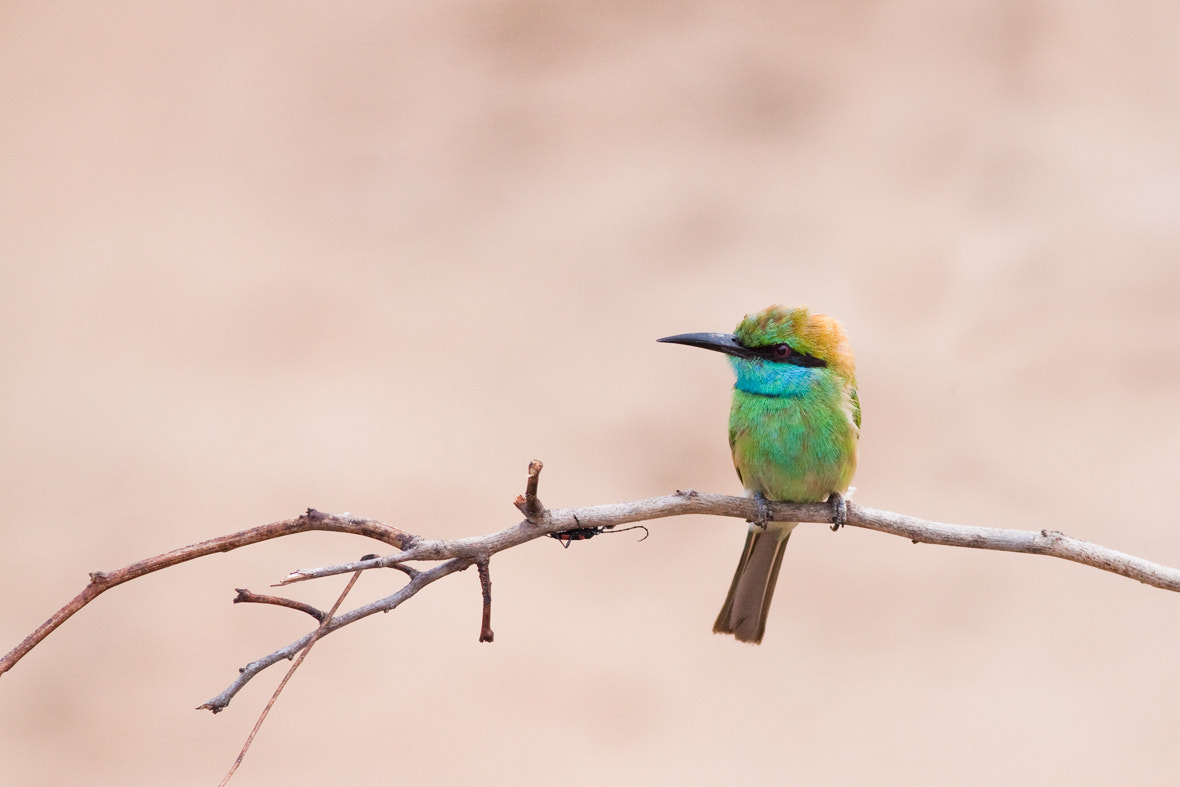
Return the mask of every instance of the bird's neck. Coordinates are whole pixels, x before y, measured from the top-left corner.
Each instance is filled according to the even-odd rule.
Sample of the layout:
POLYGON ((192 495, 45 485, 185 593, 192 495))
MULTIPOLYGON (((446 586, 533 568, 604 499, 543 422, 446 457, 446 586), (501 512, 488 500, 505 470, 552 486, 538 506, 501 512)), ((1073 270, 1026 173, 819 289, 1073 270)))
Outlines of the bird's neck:
POLYGON ((821 368, 800 366, 791 364, 770 362, 730 357, 730 361, 737 378, 734 388, 747 393, 775 397, 797 397, 810 393, 825 370, 821 368))

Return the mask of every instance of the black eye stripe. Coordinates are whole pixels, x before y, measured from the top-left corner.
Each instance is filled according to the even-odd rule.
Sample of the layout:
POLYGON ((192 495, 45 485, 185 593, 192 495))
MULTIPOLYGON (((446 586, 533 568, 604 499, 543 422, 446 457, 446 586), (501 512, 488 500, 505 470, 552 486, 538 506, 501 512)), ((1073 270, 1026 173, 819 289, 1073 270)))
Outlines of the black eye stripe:
POLYGON ((782 357, 777 354, 777 349, 782 343, 747 348, 760 359, 775 363, 784 363, 806 367, 827 367, 827 362, 814 356, 806 354, 792 348, 790 353, 786 357, 782 357))

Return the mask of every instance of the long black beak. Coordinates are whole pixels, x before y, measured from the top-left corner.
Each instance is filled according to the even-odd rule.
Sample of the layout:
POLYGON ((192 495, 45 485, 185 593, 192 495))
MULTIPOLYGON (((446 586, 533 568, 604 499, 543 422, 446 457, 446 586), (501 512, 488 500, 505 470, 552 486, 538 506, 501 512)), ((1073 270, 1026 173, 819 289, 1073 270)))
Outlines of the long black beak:
POLYGON ((676 343, 720 352, 740 358, 754 359, 762 357, 755 352, 741 344, 734 334, 712 333, 688 333, 661 338, 656 341, 664 343, 676 343))

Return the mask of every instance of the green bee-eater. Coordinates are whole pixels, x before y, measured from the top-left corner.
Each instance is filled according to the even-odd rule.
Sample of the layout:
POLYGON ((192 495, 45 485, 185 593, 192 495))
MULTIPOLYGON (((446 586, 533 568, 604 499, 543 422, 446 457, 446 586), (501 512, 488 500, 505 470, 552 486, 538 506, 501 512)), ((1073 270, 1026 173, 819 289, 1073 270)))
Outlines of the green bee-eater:
MULTIPOLYGON (((832 501, 838 524, 843 516, 843 497, 855 473, 861 413, 856 388, 853 355, 841 325, 829 316, 809 313, 808 309, 774 306, 745 317, 732 334, 698 333, 669 336, 658 341, 684 344, 726 353, 736 376, 729 422, 729 440, 735 468, 746 491, 761 500, 800 502, 832 501)), ((786 544, 795 522, 752 522, 727 598, 714 625, 714 632, 732 634, 740 641, 760 643, 786 544)))

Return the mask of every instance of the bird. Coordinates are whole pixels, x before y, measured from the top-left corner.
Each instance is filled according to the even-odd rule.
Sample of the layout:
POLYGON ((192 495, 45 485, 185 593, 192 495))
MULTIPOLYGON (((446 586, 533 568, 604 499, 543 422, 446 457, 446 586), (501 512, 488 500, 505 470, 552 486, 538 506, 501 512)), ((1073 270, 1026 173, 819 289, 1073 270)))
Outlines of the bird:
POLYGON ((725 353, 736 377, 729 419, 729 440, 734 466, 747 494, 758 500, 760 516, 750 523, 742 555, 713 632, 732 635, 739 641, 757 644, 763 640, 766 622, 788 538, 798 522, 768 522, 768 501, 831 502, 836 530, 846 519, 845 498, 857 466, 861 416, 855 376, 855 360, 844 329, 835 318, 811 312, 807 306, 789 307, 775 305, 743 318, 732 333, 689 333, 660 338, 659 342, 681 344, 725 353))

